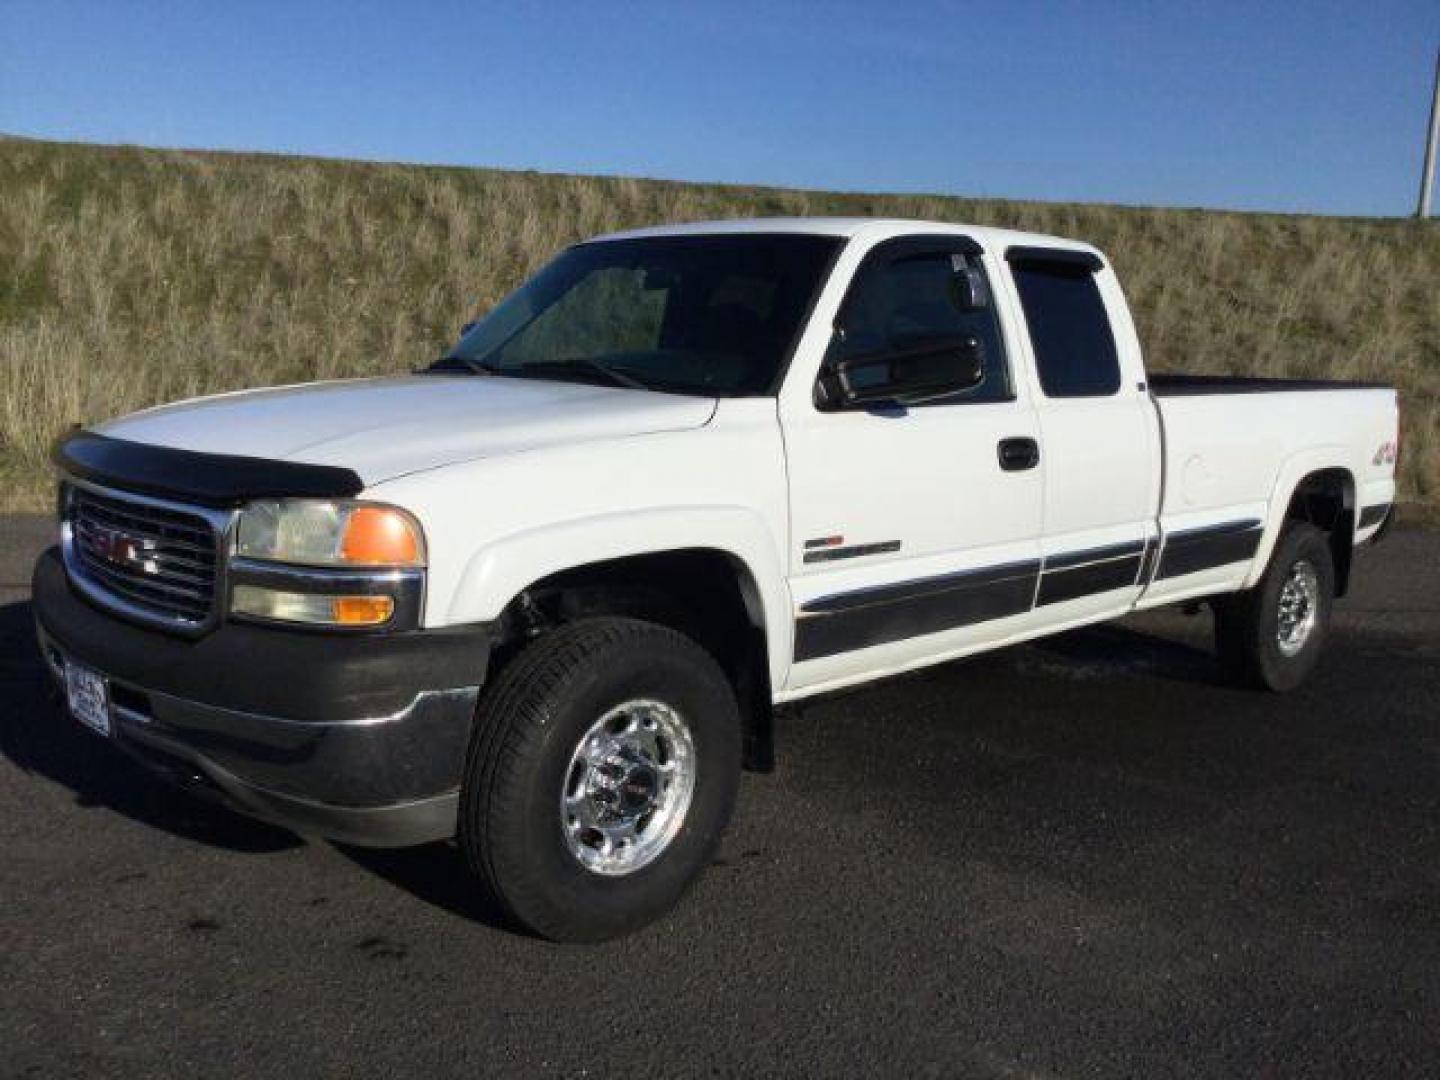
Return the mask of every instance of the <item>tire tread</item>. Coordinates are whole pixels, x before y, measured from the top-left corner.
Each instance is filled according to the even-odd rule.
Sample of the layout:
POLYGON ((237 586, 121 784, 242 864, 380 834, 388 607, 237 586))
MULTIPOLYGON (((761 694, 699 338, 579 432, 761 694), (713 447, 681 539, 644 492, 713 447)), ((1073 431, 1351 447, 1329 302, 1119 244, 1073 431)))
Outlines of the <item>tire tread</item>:
POLYGON ((503 794, 521 780, 525 764, 535 757, 549 717, 559 708, 564 694, 591 667, 596 654, 643 638, 698 655, 713 666, 710 655, 683 634, 659 624, 624 617, 593 617, 561 625, 528 644, 504 666, 480 700, 466 764, 467 783, 462 787, 460 841, 467 863, 491 897, 511 917, 547 937, 575 940, 591 938, 582 926, 559 923, 536 924, 534 905, 521 902, 542 888, 537 882, 497 867, 503 794))
POLYGON ((1294 688, 1308 676, 1328 635, 1328 618, 1334 590, 1334 569, 1327 535, 1310 522, 1297 520, 1288 522, 1277 541, 1264 574, 1253 588, 1224 597, 1214 603, 1216 651, 1223 665, 1241 685, 1278 693, 1294 688), (1273 632, 1270 622, 1278 576, 1285 573, 1301 551, 1309 551, 1320 578, 1322 612, 1312 640, 1293 658, 1273 656, 1268 639, 1273 632))

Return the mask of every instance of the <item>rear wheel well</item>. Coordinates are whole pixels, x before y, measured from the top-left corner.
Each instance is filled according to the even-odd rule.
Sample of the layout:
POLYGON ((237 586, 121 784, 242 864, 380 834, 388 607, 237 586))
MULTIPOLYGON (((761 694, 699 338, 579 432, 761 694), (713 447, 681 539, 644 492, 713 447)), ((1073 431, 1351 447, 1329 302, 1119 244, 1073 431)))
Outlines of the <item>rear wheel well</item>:
POLYGON ((494 664, 496 671, 525 644, 557 626, 596 616, 625 616, 662 624, 688 636, 713 656, 731 681, 744 723, 745 765, 756 772, 773 769, 772 706, 764 615, 758 590, 748 568, 730 553, 702 548, 674 550, 607 560, 563 570, 533 582, 513 598, 502 613, 494 664))
POLYGON ((1327 534, 1335 571, 1335 596, 1343 596, 1348 591, 1355 529, 1355 485, 1352 475, 1341 467, 1314 472, 1304 477, 1296 486, 1286 512, 1286 521, 1307 521, 1327 534))

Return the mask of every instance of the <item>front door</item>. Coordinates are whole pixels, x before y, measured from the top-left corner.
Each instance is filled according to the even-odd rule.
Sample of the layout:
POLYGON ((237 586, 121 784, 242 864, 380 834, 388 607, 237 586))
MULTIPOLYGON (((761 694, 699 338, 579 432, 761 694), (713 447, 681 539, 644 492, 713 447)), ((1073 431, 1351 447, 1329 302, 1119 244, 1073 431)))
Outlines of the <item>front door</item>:
POLYGON ((796 609, 796 634, 789 690, 835 685, 909 667, 1017 632, 1032 606, 1039 566, 1043 461, 1038 457, 1039 426, 1025 381, 1017 378, 992 295, 984 296, 999 267, 970 240, 959 235, 882 241, 864 257, 835 318, 835 330, 819 369, 842 359, 929 339, 967 337, 982 351, 983 381, 971 390, 923 404, 838 408, 810 393, 782 395, 780 406, 790 484, 791 590, 796 609), (957 276, 978 274, 980 293, 957 287, 957 276))

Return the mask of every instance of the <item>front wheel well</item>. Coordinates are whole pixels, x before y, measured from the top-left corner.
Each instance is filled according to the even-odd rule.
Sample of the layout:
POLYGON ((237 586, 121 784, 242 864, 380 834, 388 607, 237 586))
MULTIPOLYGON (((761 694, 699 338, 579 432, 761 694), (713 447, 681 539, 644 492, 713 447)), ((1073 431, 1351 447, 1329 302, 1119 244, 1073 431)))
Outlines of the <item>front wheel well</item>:
POLYGON ((772 704, 764 614, 759 592, 749 568, 734 555, 717 549, 697 548, 666 551, 600 561, 562 570, 531 583, 509 602, 499 618, 499 635, 494 660, 496 671, 528 642, 558 626, 591 617, 623 616, 665 625, 691 638, 717 660, 733 687, 744 723, 745 763, 753 772, 773 769, 772 704))
POLYGON ((1355 482, 1349 471, 1342 468, 1331 468, 1313 472, 1302 478, 1296 486, 1286 510, 1286 521, 1306 521, 1325 532, 1331 549, 1335 572, 1335 596, 1344 596, 1348 590, 1354 542, 1355 524, 1355 482))

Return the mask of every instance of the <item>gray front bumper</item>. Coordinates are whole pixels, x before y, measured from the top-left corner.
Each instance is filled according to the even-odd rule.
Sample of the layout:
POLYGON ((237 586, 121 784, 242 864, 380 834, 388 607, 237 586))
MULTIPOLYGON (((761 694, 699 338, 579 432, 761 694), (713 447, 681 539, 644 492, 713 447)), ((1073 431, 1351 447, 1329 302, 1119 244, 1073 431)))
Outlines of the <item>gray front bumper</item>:
POLYGON ((104 674, 110 687, 115 744, 173 782, 257 817, 301 832, 366 846, 396 847, 449 838, 455 831, 458 793, 491 638, 487 628, 362 638, 295 633, 272 627, 228 626, 193 642, 132 625, 96 608, 70 588, 58 560, 50 552, 37 564, 33 592, 40 650, 57 679, 67 658, 104 674))
MULTIPOLYGON (((384 775, 406 771, 406 745, 427 741, 427 756, 438 751, 462 762, 479 689, 473 688, 421 693, 409 707, 394 715, 330 723, 298 722, 223 709, 133 687, 111 677, 115 745, 162 777, 193 794, 219 801, 253 817, 302 833, 362 846, 400 847, 447 839, 455 834, 459 787, 423 797, 386 801, 384 775), (143 700, 149 709, 133 707, 143 700)), ((38 630, 42 650, 53 675, 63 684, 59 650, 42 629, 38 630)), ((398 775, 396 790, 408 787, 398 775)))

